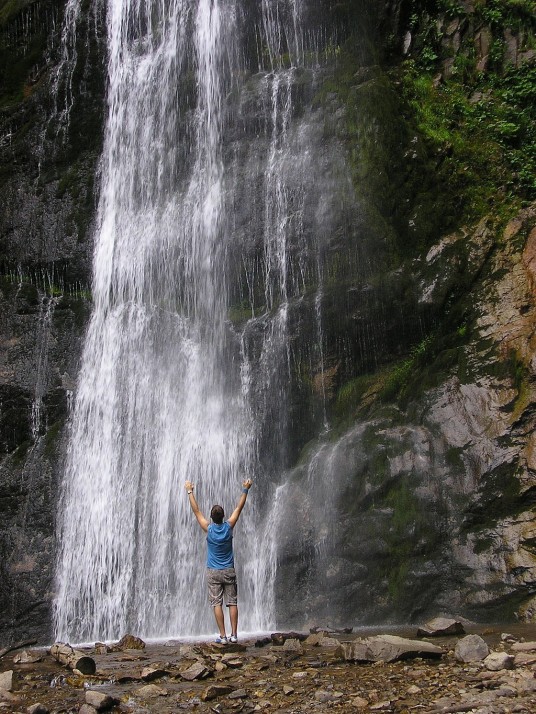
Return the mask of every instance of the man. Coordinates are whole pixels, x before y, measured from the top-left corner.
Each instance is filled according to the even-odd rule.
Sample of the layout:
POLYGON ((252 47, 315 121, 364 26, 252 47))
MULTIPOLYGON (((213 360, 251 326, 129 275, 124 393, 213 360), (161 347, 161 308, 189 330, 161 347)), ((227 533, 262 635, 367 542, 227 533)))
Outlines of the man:
POLYGON ((243 482, 243 491, 236 507, 228 520, 224 523, 224 509, 219 505, 214 505, 211 510, 211 524, 204 516, 200 510, 193 492, 194 486, 189 480, 185 484, 191 508, 200 526, 207 534, 207 570, 206 574, 210 599, 219 632, 216 642, 221 644, 236 643, 238 622, 237 591, 236 573, 234 568, 233 545, 232 541, 234 528, 245 504, 253 481, 249 479, 243 482), (227 639, 222 605, 224 596, 229 612, 231 627, 231 636, 227 639))

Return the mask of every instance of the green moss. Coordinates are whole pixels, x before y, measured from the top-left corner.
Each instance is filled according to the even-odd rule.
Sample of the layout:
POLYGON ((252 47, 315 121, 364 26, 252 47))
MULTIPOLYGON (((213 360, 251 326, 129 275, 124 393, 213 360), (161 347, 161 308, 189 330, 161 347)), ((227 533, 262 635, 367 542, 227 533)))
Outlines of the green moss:
POLYGON ((359 407, 362 398, 366 393, 377 378, 375 375, 362 375, 348 381, 339 388, 335 401, 334 411, 337 419, 345 419, 355 414, 359 407))
POLYGON ((59 419, 49 427, 46 433, 44 441, 44 452, 45 457, 49 458, 53 457, 58 447, 58 441, 62 432, 64 424, 64 419, 59 419))
POLYGON ((32 0, 0 0, 0 27, 3 27, 24 8, 31 4, 32 0))
POLYGON ((265 306, 260 306, 253 309, 249 301, 242 301, 241 303, 230 306, 228 310, 228 319, 235 325, 240 325, 252 318, 261 315, 265 312, 265 306))

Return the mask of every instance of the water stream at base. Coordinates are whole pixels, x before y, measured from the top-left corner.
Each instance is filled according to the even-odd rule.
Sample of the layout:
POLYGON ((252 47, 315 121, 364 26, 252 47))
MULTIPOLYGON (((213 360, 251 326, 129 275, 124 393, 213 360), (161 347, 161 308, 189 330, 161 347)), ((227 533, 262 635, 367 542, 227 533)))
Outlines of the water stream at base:
MULTIPOLYGON (((204 538, 189 508, 183 482, 193 480, 202 511, 219 501, 229 514, 239 497, 241 482, 250 476, 256 483, 235 536, 241 595, 241 630, 264 631, 274 622, 273 580, 276 561, 273 525, 261 517, 261 495, 269 492, 259 460, 259 443, 265 429, 283 433, 289 356, 288 323, 289 301, 304 292, 306 266, 298 264, 289 272, 288 240, 303 233, 304 181, 288 178, 288 168, 300 161, 306 176, 308 166, 301 140, 289 136, 293 75, 305 52, 300 28, 301 1, 262 2, 256 31, 268 58, 259 90, 267 110, 262 196, 261 269, 245 270, 245 280, 263 284, 255 298, 250 294, 251 320, 240 330, 230 323, 232 264, 236 251, 232 207, 238 199, 225 167, 224 136, 232 96, 239 93, 241 3, 229 0, 171 0, 161 3, 109 0, 107 10, 108 36, 108 107, 94 254, 93 311, 87 333, 70 425, 69 444, 58 518, 58 550, 55 610, 56 638, 73 641, 117 638, 129 631, 150 638, 205 633, 214 628, 204 589, 204 538), (262 336, 253 350, 249 335, 262 323, 262 336), (286 48, 291 67, 283 68, 279 59, 286 48), (264 295, 261 318, 254 302, 264 295), (279 423, 271 423, 277 408, 279 423)), ((78 11, 71 1, 69 15, 76 20, 78 11)))

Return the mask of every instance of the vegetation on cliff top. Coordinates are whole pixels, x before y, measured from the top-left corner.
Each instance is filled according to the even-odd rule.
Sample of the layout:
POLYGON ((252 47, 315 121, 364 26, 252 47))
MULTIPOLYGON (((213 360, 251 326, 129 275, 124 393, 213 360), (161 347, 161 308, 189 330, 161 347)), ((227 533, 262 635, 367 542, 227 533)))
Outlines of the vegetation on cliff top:
POLYGON ((517 205, 536 198, 536 3, 531 0, 480 0, 471 13, 455 0, 440 0, 428 3, 415 0, 408 27, 414 44, 400 70, 404 97, 420 131, 432 149, 443 157, 451 180, 451 190, 458 192, 463 202, 463 220, 475 221, 492 207, 517 205))

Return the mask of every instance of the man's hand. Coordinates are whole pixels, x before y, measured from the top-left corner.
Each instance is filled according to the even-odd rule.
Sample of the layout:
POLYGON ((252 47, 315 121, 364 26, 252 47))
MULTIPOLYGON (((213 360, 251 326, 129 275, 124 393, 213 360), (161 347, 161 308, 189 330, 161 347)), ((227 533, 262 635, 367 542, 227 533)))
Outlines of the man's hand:
POLYGON ((229 525, 234 528, 242 510, 246 502, 248 492, 251 487, 252 483, 252 479, 248 479, 243 482, 243 492, 240 497, 238 504, 228 520, 229 525))
POLYGON ((198 522, 202 529, 206 532, 208 528, 209 523, 200 510, 195 497, 193 490, 194 486, 192 482, 189 480, 185 482, 185 487, 188 493, 189 497, 189 503, 194 514, 198 522))

